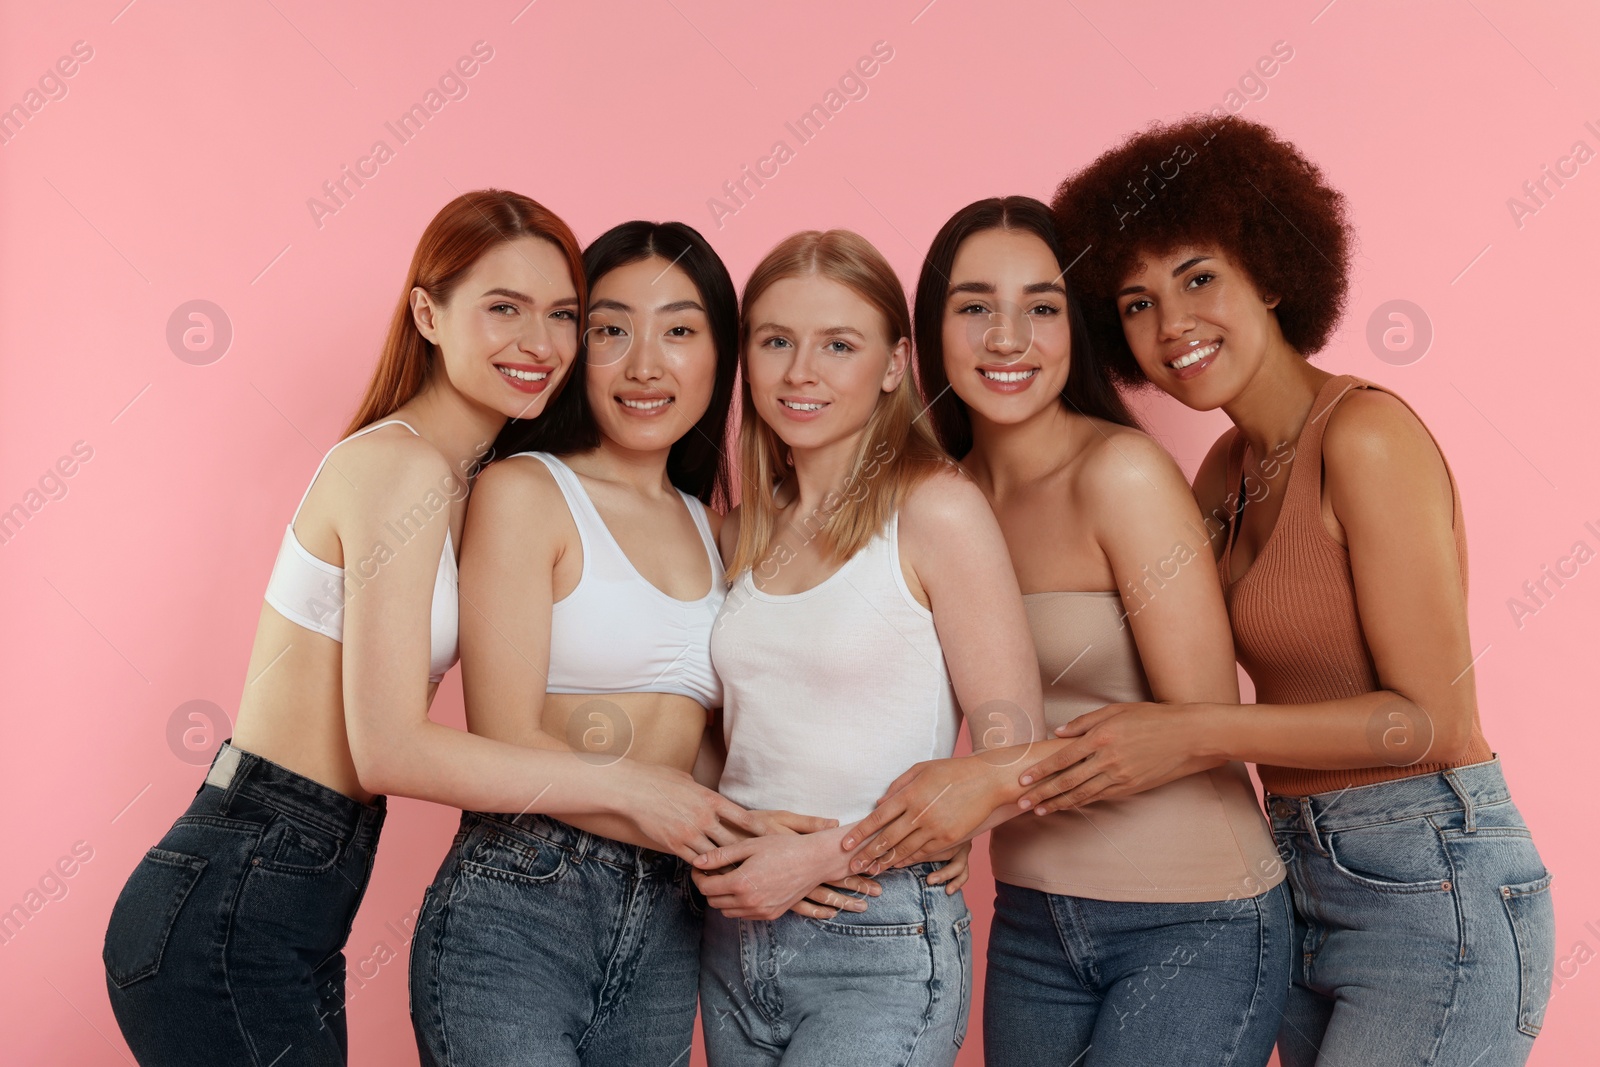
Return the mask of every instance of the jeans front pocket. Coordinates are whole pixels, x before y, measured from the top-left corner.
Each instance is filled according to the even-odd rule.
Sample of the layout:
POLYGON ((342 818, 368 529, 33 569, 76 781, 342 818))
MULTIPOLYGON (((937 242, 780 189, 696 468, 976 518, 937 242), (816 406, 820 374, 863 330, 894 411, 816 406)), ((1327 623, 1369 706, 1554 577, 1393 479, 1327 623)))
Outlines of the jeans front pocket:
POLYGON ((461 870, 465 874, 516 884, 548 884, 559 878, 567 869, 567 849, 537 837, 495 827, 484 826, 470 835, 462 850, 461 870))
POLYGON ((1325 833, 1323 841, 1331 867, 1348 881, 1372 891, 1384 893, 1429 893, 1448 889, 1453 877, 1451 865, 1439 832, 1428 819, 1408 819, 1404 821, 1325 833))
POLYGON ((1519 964, 1518 1028, 1530 1037, 1540 1033, 1549 996, 1555 963, 1554 918, 1550 890, 1552 876, 1547 872, 1543 877, 1530 882, 1501 886, 1499 890, 1512 928, 1519 964))
POLYGON ((972 917, 969 912, 952 924, 954 943, 957 950, 957 965, 960 971, 959 988, 954 1034, 954 1044, 959 1048, 963 1043, 967 1032, 971 1003, 972 967, 971 925, 972 917))
POLYGON ((206 868, 207 859, 155 847, 149 849, 124 886, 112 910, 103 950, 103 961, 109 978, 119 989, 158 973, 167 941, 185 901, 206 868))
POLYGON ((272 817, 257 849, 254 866, 278 873, 314 876, 326 873, 338 862, 342 849, 340 840, 330 832, 304 820, 279 812, 272 817))

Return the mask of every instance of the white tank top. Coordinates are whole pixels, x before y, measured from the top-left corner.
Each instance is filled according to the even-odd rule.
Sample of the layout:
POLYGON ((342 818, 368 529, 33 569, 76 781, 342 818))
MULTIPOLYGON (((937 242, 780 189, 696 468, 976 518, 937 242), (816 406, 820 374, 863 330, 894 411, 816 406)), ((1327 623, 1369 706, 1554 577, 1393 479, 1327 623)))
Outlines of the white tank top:
POLYGON ((553 454, 528 451, 551 471, 576 525, 582 547, 582 571, 576 588, 553 605, 546 692, 599 695, 628 692, 666 693, 687 696, 709 709, 721 704, 722 690, 712 666, 709 645, 713 626, 725 596, 722 565, 702 502, 679 490, 706 548, 710 586, 704 597, 690 601, 677 600, 654 585, 635 568, 605 524, 575 472, 553 454))
MULTIPOLYGON (((284 535, 265 593, 265 601, 287 620, 341 642, 345 591, 345 569, 322 560, 305 549, 294 532, 294 522, 333 449, 324 456, 293 515, 284 535)), ((446 525, 444 544, 435 579, 431 605, 429 682, 438 683, 458 658, 458 615, 457 568, 449 528, 448 502, 442 495, 432 494, 446 506, 430 514, 427 521, 442 520, 446 525)), ((389 419, 364 427, 344 440, 350 440, 390 424, 403 425, 415 435, 419 432, 400 419, 389 419)), ((386 547, 398 549, 400 536, 415 536, 416 530, 391 523, 388 528, 396 534, 397 543, 386 547)))
POLYGON ((952 756, 960 714, 931 613, 915 600, 905 583, 897 547, 897 513, 879 534, 832 575, 808 591, 784 596, 758 591, 749 571, 739 577, 725 602, 711 640, 712 659, 724 686, 724 732, 728 755, 719 790, 746 809, 784 809, 852 823, 868 815, 887 785, 916 762, 952 756))

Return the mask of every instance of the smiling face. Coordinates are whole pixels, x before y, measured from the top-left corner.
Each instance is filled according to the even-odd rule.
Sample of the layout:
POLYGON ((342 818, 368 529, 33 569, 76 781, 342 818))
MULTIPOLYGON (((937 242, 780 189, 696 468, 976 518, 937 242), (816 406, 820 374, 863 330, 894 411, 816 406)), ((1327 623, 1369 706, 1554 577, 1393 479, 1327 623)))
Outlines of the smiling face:
POLYGON ((993 229, 973 234, 962 242, 953 261, 942 326, 943 368, 954 392, 977 415, 1002 425, 1022 422, 1056 402, 1068 378, 1071 352, 1066 295, 1056 258, 1043 240, 1030 232, 993 229))
POLYGON ((604 437, 631 451, 667 450, 699 421, 710 405, 716 383, 717 353, 702 296, 686 272, 662 258, 653 256, 610 271, 597 280, 591 292, 585 368, 587 402, 604 437))
POLYGON ((768 286, 746 311, 748 327, 744 353, 746 378, 757 414, 792 449, 819 449, 853 437, 865 428, 881 396, 897 388, 906 370, 910 352, 909 338, 891 338, 884 314, 847 286, 818 274, 783 278, 768 286))
POLYGON ((504 242, 482 254, 444 302, 435 301, 423 288, 412 289, 412 317, 422 335, 436 347, 449 384, 468 399, 510 418, 531 418, 541 413, 551 392, 574 362, 578 341, 578 296, 565 258, 557 245, 538 237, 523 237, 504 242))
POLYGON ((1115 300, 1128 344, 1143 373, 1151 382, 1192 409, 1208 410, 1223 406, 1238 396, 1273 351, 1289 350, 1272 309, 1279 302, 1275 296, 1264 296, 1241 266, 1226 254, 1214 248, 1189 245, 1161 255, 1146 255, 1125 280, 1115 300))

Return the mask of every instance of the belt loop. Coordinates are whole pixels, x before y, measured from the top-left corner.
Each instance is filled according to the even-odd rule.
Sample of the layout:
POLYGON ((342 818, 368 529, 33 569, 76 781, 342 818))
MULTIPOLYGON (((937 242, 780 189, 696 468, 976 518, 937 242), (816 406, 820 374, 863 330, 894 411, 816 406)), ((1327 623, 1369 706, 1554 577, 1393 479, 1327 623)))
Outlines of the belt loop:
POLYGON ((1300 819, 1303 829, 1309 834, 1313 848, 1321 855, 1326 855, 1327 851, 1321 839, 1315 820, 1315 814, 1310 796, 1300 796, 1298 800, 1300 812, 1300 819))
POLYGON ((1470 791, 1460 780, 1454 769, 1449 769, 1443 772, 1443 777, 1462 802, 1464 817, 1464 831, 1469 834, 1475 833, 1476 829, 1475 810, 1475 804, 1470 791))

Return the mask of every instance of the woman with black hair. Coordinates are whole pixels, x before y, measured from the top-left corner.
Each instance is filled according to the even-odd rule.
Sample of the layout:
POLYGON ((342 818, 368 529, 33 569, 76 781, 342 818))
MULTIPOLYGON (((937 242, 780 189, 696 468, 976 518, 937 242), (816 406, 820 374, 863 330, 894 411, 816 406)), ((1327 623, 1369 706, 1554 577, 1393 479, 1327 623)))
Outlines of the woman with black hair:
MULTIPOLYGON (((573 751, 591 762, 662 765, 691 772, 722 692, 708 654, 712 625, 726 593, 716 539, 722 516, 706 506, 728 500, 728 469, 722 449, 737 363, 737 302, 729 275, 711 247, 688 225, 634 221, 615 227, 592 243, 582 257, 590 295, 586 342, 563 393, 539 421, 509 423, 496 445, 501 458, 480 475, 464 533, 460 580, 462 669, 468 727, 473 733, 529 747, 573 751)), ((661 1064, 681 1062, 693 1038, 703 902, 682 859, 631 819, 608 815, 563 820, 525 810, 516 814, 469 811, 424 901, 411 956, 411 1012, 423 1063, 661 1064)), ((836 823, 778 812, 752 812, 752 825, 763 833, 816 830, 836 823)), ((817 899, 845 901, 819 886, 817 899)))
MULTIPOLYGON (((1238 690, 1226 614, 1217 578, 1198 559, 1207 551, 1200 516, 1179 468, 1162 447, 1138 428, 1092 346, 1068 277, 1068 264, 1046 204, 1014 195, 976 202, 956 213, 934 239, 918 282, 915 323, 920 376, 932 425, 943 447, 982 488, 997 516, 1021 586, 1045 696, 1045 725, 1054 729, 1110 703, 1152 700, 1238 702, 1238 690)), ((879 807, 843 843, 847 847, 884 827, 857 863, 893 854, 898 865, 993 826, 991 854, 997 889, 984 1001, 985 1062, 998 1067, 1175 1063, 1261 1067, 1269 1058, 1288 981, 1290 908, 1268 830, 1243 765, 1192 752, 1174 755, 1165 785, 1040 818, 1018 806, 1022 770, 1065 743, 1048 741, 920 764, 892 783, 879 807)))

